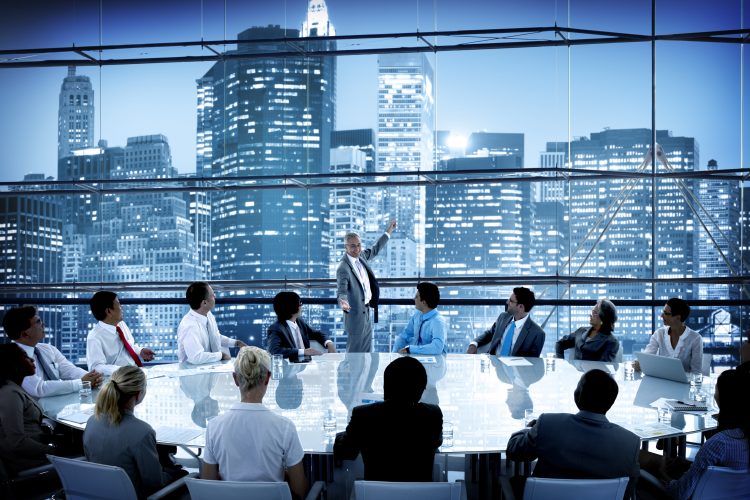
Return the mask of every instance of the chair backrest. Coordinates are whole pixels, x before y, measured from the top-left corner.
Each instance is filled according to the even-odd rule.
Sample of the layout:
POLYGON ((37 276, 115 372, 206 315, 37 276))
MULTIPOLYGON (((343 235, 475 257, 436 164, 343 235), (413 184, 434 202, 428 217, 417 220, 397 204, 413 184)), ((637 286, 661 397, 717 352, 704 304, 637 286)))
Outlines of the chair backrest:
POLYGON ((287 482, 253 482, 231 481, 205 480, 190 478, 185 479, 192 500, 244 500, 250 498, 261 498, 265 500, 293 500, 287 482))
POLYGON ((120 467, 98 464, 86 461, 48 455, 48 458, 55 468, 62 483, 66 499, 71 500, 137 500, 137 495, 135 489, 127 473, 120 467))
POLYGON ((699 479, 692 497, 694 500, 731 499, 747 499, 750 494, 750 469, 738 470, 723 467, 709 466, 699 479))
POLYGON ((713 355, 710 353, 704 353, 702 356, 702 374, 705 376, 710 376, 711 366, 713 355))
POLYGON ((623 360, 623 356, 624 348, 622 342, 618 342, 619 345, 618 350, 616 354, 614 362, 618 364, 621 364, 623 360))
POLYGON ((354 482, 355 500, 460 500, 462 484, 455 482, 451 483, 443 482, 436 483, 418 482, 399 482, 365 481, 358 480, 354 482))
POLYGON ((529 477, 525 484, 523 500, 558 500, 562 498, 574 498, 578 500, 622 500, 628 485, 629 478, 625 477, 610 479, 556 479, 529 477))

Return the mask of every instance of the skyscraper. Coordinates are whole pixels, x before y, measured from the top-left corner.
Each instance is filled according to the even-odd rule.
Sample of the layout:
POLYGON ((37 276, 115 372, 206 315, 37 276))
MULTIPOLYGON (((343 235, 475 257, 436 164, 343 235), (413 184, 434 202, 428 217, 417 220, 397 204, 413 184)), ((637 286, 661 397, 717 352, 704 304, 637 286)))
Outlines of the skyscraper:
MULTIPOLYGON (((674 283, 660 284, 655 291, 657 297, 691 297, 691 285, 677 283, 679 278, 692 277, 694 268, 693 252, 694 220, 685 198, 685 189, 693 191, 692 182, 669 178, 658 179, 653 183, 655 204, 652 211, 652 182, 647 176, 642 178, 570 180, 569 220, 570 224, 570 266, 562 266, 561 273, 576 276, 600 276, 649 280, 652 276, 675 279, 674 283), (656 248, 652 259, 652 244, 656 248)), ((647 129, 612 129, 570 142, 571 167, 614 172, 634 172, 651 173, 651 166, 645 167, 651 142, 651 131, 647 129)), ((656 141, 662 148, 674 172, 693 171, 698 159, 698 146, 694 138, 673 136, 669 131, 657 130, 656 141)), ((571 299, 652 297, 651 287, 647 282, 626 282, 571 287, 571 299)), ((651 312, 635 308, 623 311, 617 332, 641 336, 652 329, 651 312)), ((585 324, 589 313, 580 308, 572 324, 585 324)), ((656 172, 669 171, 660 161, 656 172)))
POLYGON ((68 157, 73 149, 92 147, 94 143, 95 111, 94 100, 94 92, 89 77, 81 75, 76 75, 76 66, 69 66, 67 75, 62 84, 59 99, 58 124, 58 158, 68 157))
MULTIPOLYGON (((329 57, 275 57, 269 55, 262 58, 232 59, 215 64, 198 82, 198 135, 199 167, 214 177, 260 175, 287 175, 328 173, 330 164, 330 136, 334 126, 335 90, 335 60, 329 57)), ((212 197, 212 278, 222 280, 287 279, 328 277, 329 241, 327 221, 328 192, 318 189, 307 190, 293 186, 288 188, 252 190, 226 190, 212 197)), ((300 31, 271 26, 251 28, 239 34, 240 43, 232 55, 287 51, 289 46, 286 40, 300 36, 300 31), (269 40, 261 45, 249 42, 260 39, 269 40)), ((264 322, 243 306, 239 305, 222 313, 222 331, 247 339, 249 334, 258 344, 264 336, 264 322)), ((321 36, 334 33, 323 0, 312 0, 308 6, 308 15, 303 27, 302 36, 321 36)), ((311 42, 305 46, 313 50, 329 47, 331 42, 311 42)), ((238 181, 239 185, 249 185, 254 181, 238 181)))
MULTIPOLYGON (((383 54, 378 57, 378 99, 377 172, 412 172, 433 170, 434 122, 433 116, 434 108, 433 68, 425 55, 421 54, 383 54)), ((394 239, 405 238, 418 242, 424 241, 424 204, 417 201, 424 198, 424 189, 418 186, 389 187, 385 195, 383 217, 378 225, 384 228, 389 218, 395 218, 399 225, 394 235, 394 239)), ((418 274, 424 266, 423 245, 417 245, 417 269, 409 269, 408 276, 418 274)), ((398 269, 390 269, 389 276, 402 276, 394 273, 398 269)), ((395 258, 396 262, 405 262, 404 258, 395 258)))

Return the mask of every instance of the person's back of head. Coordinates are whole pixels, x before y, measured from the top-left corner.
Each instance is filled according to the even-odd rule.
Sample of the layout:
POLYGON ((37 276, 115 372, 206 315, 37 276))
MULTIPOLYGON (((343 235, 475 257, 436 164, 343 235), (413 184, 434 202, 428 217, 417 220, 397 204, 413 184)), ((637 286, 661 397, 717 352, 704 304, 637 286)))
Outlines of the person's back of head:
POLYGON ((2 323, 6 335, 12 340, 16 340, 21 337, 21 333, 28 329, 31 325, 31 321, 36 315, 36 308, 33 306, 24 306, 22 307, 12 308, 5 313, 2 323))
POLYGON ((290 291, 281 291, 273 298, 273 304, 274 312, 276 313, 278 321, 283 322, 289 320, 293 315, 299 311, 301 299, 297 293, 290 291))
POLYGON ((429 282, 421 282, 417 285, 417 289, 420 295, 421 300, 423 300, 427 304, 429 308, 434 309, 438 306, 440 299, 440 294, 438 286, 433 283, 429 282))
POLYGON ((607 372, 597 369, 592 369, 582 375, 576 388, 574 394, 574 399, 577 407, 583 411, 587 411, 604 415, 613 405, 617 397, 619 390, 616 382, 607 372))
POLYGON ((241 348, 236 358, 234 365, 234 371, 241 393, 244 393, 256 387, 262 383, 267 379, 271 369, 270 355, 264 350, 255 346, 247 346, 241 348))
POLYGON ((191 309, 196 310, 200 308, 202 303, 208 296, 209 285, 205 282, 194 282, 186 289, 186 299, 191 309))
POLYGON ((529 289, 525 287, 515 287, 513 290, 513 294, 515 295, 517 303, 523 305, 527 313, 531 311, 535 303, 535 296, 534 292, 529 289))
POLYGON ((118 425, 122 420, 125 408, 131 398, 141 393, 141 398, 145 396, 146 384, 146 377, 143 371, 139 368, 135 366, 125 366, 117 369, 112 375, 109 381, 102 387, 97 398, 95 408, 95 416, 100 419, 104 418, 108 419, 111 424, 118 425))
POLYGON ((9 380, 19 385, 27 375, 26 368, 23 363, 27 355, 19 346, 14 343, 9 343, 5 344, 0 344, 0 387, 5 385, 9 380))
POLYGON ((719 409, 719 430, 735 428, 747 429, 750 424, 750 402, 748 399, 747 392, 750 385, 750 375, 746 369, 741 370, 739 369, 729 370, 722 372, 717 381, 716 385, 715 396, 719 409))
POLYGON ((427 375, 424 366, 417 359, 406 356, 397 359, 390 363, 386 368, 384 374, 384 400, 389 401, 406 404, 416 404, 421 398, 427 384, 427 375))
POLYGON ((107 309, 113 308, 115 299, 117 298, 117 294, 110 291, 99 291, 94 294, 90 300, 90 308, 93 315, 98 321, 103 321, 107 315, 107 309))

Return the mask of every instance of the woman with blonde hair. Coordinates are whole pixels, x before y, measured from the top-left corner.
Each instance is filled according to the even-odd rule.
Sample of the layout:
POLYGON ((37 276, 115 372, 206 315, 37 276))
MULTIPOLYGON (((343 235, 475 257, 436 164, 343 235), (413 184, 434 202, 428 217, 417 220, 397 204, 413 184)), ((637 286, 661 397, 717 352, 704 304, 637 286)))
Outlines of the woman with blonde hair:
POLYGON ((133 412, 136 405, 142 402, 146 394, 146 376, 140 368, 133 366, 125 366, 116 370, 100 391, 96 401, 95 414, 89 419, 83 435, 84 452, 89 461, 97 463, 122 467, 126 471, 140 497, 144 497, 176 479, 180 474, 176 472, 167 472, 162 469, 156 443, 155 432, 149 424, 135 417, 133 412))
POLYGON ((233 405, 227 412, 207 422, 206 444, 201 474, 202 479, 220 479, 234 481, 288 481, 293 496, 303 498, 307 489, 307 482, 302 463, 304 453, 294 424, 288 419, 271 411, 261 403, 266 393, 271 375, 270 355, 258 346, 242 347, 235 360, 233 378, 240 391, 240 402, 233 405))

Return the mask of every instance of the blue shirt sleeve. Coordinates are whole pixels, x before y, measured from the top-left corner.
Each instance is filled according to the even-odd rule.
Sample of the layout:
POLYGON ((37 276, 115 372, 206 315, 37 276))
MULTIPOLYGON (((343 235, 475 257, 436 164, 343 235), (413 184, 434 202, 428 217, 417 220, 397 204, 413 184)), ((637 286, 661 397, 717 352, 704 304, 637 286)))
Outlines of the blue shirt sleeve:
POLYGON ((396 337, 392 352, 397 352, 408 345, 409 341, 413 339, 414 334, 414 330, 415 320, 420 316, 418 312, 412 316, 409 322, 404 330, 396 337))
POLYGON ((422 326, 421 333, 422 339, 427 342, 420 345, 410 345, 410 352, 414 354, 422 354, 433 355, 442 354, 444 350, 445 334, 445 324, 442 317, 438 314, 434 314, 436 315, 425 321, 422 326))

